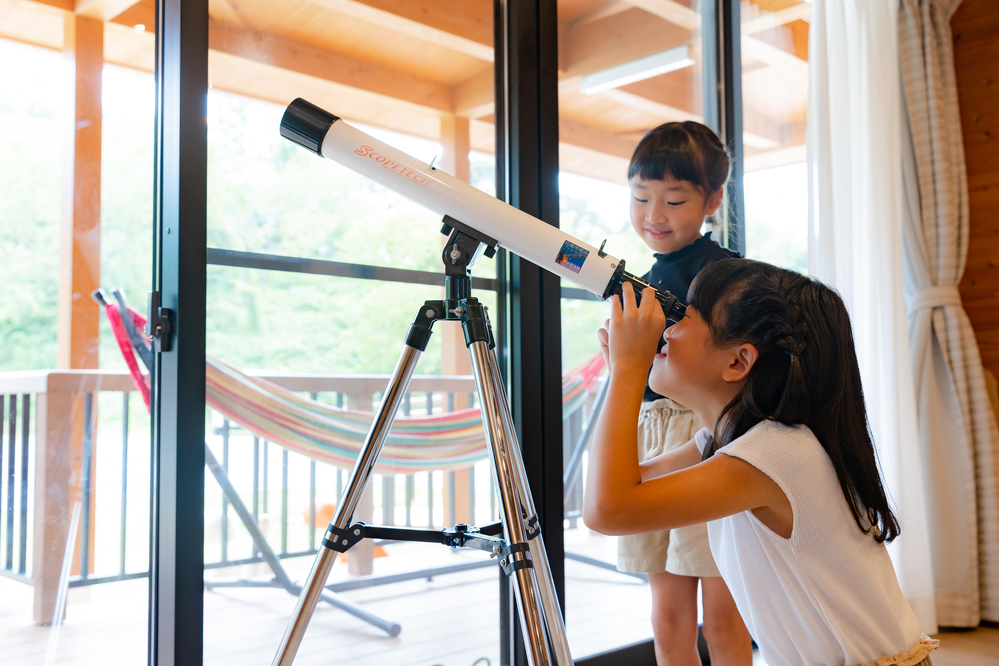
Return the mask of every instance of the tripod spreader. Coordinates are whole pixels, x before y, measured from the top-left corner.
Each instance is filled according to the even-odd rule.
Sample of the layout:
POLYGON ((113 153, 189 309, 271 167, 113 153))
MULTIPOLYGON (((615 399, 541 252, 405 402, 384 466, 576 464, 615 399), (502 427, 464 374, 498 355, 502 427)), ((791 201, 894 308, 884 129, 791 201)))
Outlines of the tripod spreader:
POLYGON ((471 548, 488 552, 491 557, 498 557, 500 565, 509 576, 517 569, 533 566, 531 560, 515 559, 510 556, 515 552, 528 552, 530 547, 525 544, 508 545, 507 541, 499 536, 503 530, 501 522, 497 521, 480 527, 470 527, 465 524, 457 524, 452 528, 437 530, 368 525, 360 521, 346 529, 341 529, 331 526, 322 542, 323 546, 337 552, 346 552, 364 538, 427 543, 437 543, 453 548, 471 548))

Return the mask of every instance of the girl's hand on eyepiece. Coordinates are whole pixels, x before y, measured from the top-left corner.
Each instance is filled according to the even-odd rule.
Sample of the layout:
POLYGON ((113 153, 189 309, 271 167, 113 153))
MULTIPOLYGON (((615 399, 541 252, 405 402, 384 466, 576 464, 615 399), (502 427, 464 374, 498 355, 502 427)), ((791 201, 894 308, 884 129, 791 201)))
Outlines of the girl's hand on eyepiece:
POLYGON ((636 304, 635 294, 632 289, 627 287, 622 290, 622 297, 613 296, 609 299, 611 306, 611 314, 606 330, 602 328, 598 335, 602 342, 601 334, 606 332, 607 342, 607 359, 609 369, 619 368, 647 372, 658 350, 661 337, 666 326, 666 318, 652 288, 648 288, 643 291, 640 304, 636 304))

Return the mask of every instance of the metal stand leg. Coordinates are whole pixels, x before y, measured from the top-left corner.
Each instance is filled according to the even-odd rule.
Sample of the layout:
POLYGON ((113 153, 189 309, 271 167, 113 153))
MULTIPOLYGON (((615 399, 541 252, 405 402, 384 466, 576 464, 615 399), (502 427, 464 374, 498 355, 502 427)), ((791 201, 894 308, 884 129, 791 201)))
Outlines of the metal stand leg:
POLYGON ((532 558, 537 564, 541 596, 552 646, 558 665, 573 664, 565 630, 564 621, 540 527, 537 521, 537 513, 529 487, 526 472, 510 410, 506 398, 495 350, 489 350, 488 358, 492 371, 494 385, 493 392, 501 399, 504 418, 503 423, 508 439, 512 442, 511 457, 518 480, 518 488, 522 505, 528 521, 535 525, 536 531, 530 541, 532 558))
MULTIPOLYGON (((528 657, 532 666, 539 666, 553 663, 548 643, 546 624, 560 626, 562 622, 561 613, 554 616, 539 605, 545 601, 539 585, 537 567, 547 568, 547 560, 537 557, 534 543, 528 541, 528 530, 525 518, 535 518, 533 511, 527 516, 523 515, 528 506, 523 502, 522 479, 517 463, 519 459, 519 446, 515 438, 511 438, 507 424, 509 413, 504 396, 496 390, 500 382, 487 341, 476 341, 469 345, 486 435, 489 442, 494 474, 502 500, 504 533, 518 567, 516 571, 516 598, 523 632, 529 648, 528 657)), ((532 532, 539 531, 535 521, 532 532)), ((536 539, 540 534, 532 534, 536 539)))
POLYGON ((291 666, 319 599, 324 596, 324 586, 339 552, 331 548, 334 540, 340 539, 350 525, 352 517, 359 501, 368 484, 388 432, 408 387, 421 352, 416 348, 406 345, 396 367, 341 498, 310 573, 302 590, 291 620, 273 661, 273 666, 291 666))
MULTIPOLYGON (((270 547, 266 539, 234 488, 224 470, 206 444, 205 448, 206 464, 253 540, 257 549, 274 573, 274 582, 264 585, 268 587, 280 587, 295 595, 301 594, 302 587, 294 583, 287 574, 280 560, 270 547)), ((401 626, 397 623, 386 620, 343 598, 332 592, 327 592, 321 595, 321 599, 342 610, 384 631, 391 636, 397 636, 401 631, 401 626)), ((248 586, 246 580, 234 583, 210 584, 206 583, 206 587, 238 587, 248 586)))

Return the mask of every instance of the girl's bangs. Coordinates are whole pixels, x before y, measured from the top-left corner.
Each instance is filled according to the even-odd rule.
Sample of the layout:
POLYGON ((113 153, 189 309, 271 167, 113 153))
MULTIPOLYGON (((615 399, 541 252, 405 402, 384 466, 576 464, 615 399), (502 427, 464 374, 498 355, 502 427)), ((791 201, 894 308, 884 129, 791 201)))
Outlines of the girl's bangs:
POLYGON ((680 151, 672 151, 668 153, 660 152, 654 155, 642 156, 636 155, 632 167, 629 171, 629 179, 637 175, 644 181, 661 181, 669 179, 680 181, 688 181, 701 190, 705 189, 703 179, 692 162, 692 156, 688 154, 680 154, 680 151))

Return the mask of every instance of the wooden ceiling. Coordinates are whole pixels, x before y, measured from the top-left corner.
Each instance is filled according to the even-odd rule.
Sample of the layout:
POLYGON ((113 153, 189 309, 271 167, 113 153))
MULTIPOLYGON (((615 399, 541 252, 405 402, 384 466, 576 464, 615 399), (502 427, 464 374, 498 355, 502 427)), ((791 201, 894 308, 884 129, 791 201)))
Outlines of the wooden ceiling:
MULTIPOLYGON (((483 0, 210 0, 210 84, 213 88, 284 105, 301 95, 345 118, 427 138, 440 139, 442 117, 469 118, 471 149, 493 153, 493 1, 483 0)), ((646 130, 669 120, 701 119, 701 70, 697 65, 590 96, 578 90, 583 76, 685 44, 696 62, 700 60, 700 15, 684 0, 558 0, 559 56, 560 165, 564 170, 612 181, 622 181, 633 146, 646 130)), ((804 125, 807 94, 808 4, 797 0, 756 0, 744 6, 742 19, 744 134, 747 171, 804 160, 804 125)), ((153 65, 154 0, 0 0, 0 37, 54 49, 62 49, 64 13, 73 12, 105 20, 104 58, 111 64, 152 72, 153 65)))

